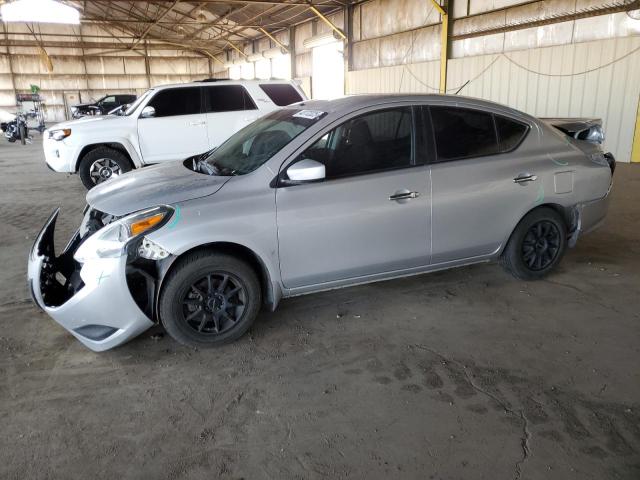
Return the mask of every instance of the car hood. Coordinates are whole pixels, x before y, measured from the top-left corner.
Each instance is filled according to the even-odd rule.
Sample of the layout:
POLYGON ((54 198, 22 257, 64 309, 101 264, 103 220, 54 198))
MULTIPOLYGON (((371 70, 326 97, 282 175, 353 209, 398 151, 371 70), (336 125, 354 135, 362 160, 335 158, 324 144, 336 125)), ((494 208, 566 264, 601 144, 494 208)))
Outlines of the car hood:
POLYGON ((117 178, 99 185, 89 191, 86 198, 89 205, 93 208, 103 212, 118 216, 128 214, 142 209, 164 204, 170 204, 211 195, 218 191, 231 177, 212 176, 196 172, 187 168, 181 161, 152 166, 129 172, 117 178))
POLYGON ((80 126, 87 124, 95 124, 95 122, 116 121, 122 121, 124 117, 113 115, 99 115, 95 116, 89 116, 63 122, 57 124, 53 126, 48 128, 48 130, 53 130, 65 128, 72 128, 80 126))
POLYGON ((78 108, 94 107, 98 105, 95 103, 81 103, 83 104, 79 104, 73 105, 73 107, 78 108))

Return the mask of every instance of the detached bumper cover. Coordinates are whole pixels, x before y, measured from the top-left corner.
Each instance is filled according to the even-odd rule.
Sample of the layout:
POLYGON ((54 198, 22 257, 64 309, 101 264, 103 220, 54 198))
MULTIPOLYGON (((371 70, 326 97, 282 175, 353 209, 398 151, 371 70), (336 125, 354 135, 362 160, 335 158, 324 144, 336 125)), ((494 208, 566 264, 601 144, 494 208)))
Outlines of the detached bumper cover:
POLYGON ((153 323, 141 310, 130 295, 125 275, 127 256, 115 258, 102 258, 90 261, 82 265, 75 263, 72 256, 79 243, 76 234, 60 256, 55 256, 53 245, 55 225, 59 211, 55 210, 37 237, 30 253, 28 265, 28 282, 34 302, 58 323, 93 351, 102 351, 110 349, 128 341, 151 327, 153 323))

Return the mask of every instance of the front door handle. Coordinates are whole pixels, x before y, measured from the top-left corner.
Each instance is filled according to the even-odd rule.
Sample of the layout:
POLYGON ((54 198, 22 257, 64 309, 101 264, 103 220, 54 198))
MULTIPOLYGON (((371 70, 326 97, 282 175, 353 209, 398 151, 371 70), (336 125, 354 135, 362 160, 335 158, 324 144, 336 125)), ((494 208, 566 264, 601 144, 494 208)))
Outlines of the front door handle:
POLYGON ((193 126, 201 126, 205 125, 205 122, 203 121, 193 121, 195 122, 190 122, 190 125, 193 126))
POLYGON ((532 174, 521 174, 519 175, 513 179, 514 182, 520 184, 525 184, 529 182, 535 181, 537 180, 537 176, 532 174))
POLYGON ((419 197, 419 192, 412 191, 410 192, 400 192, 389 196, 389 200, 392 201, 404 200, 409 199, 413 199, 419 197))

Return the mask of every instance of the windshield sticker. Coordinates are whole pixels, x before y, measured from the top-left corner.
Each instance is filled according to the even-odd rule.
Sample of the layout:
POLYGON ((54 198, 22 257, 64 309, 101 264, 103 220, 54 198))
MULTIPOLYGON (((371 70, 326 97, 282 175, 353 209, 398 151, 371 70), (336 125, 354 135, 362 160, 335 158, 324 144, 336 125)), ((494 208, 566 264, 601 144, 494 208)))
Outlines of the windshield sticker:
POLYGON ((299 118, 303 118, 311 120, 316 120, 325 114, 326 112, 315 110, 302 110, 293 115, 293 117, 299 118))

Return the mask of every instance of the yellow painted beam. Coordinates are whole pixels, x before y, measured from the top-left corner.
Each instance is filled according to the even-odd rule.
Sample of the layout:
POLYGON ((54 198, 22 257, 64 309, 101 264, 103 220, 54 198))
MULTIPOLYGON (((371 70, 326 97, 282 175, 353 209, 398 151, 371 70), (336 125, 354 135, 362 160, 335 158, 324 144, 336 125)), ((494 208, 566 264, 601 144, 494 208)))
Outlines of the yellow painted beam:
POLYGON ((229 41, 227 41, 227 44, 230 46, 244 57, 246 58, 249 56, 246 54, 240 49, 232 43, 229 41))
POLYGON ((287 47, 279 41, 267 31, 264 28, 260 27, 259 30, 280 47, 288 53, 289 53, 289 51, 287 47))
POLYGON ((335 32, 343 39, 341 40, 347 40, 347 38, 345 34, 334 24, 315 7, 310 5, 309 10, 310 10, 315 14, 323 21, 335 32))
POLYGON ((439 93, 446 94, 447 78, 448 54, 448 29, 449 17, 447 13, 442 13, 441 43, 440 73, 439 93))
POLYGON ((447 75, 448 53, 448 29, 449 17, 447 12, 438 2, 438 0, 431 0, 431 2, 440 14, 442 19, 441 38, 440 72, 439 93, 446 94, 447 75))
POLYGON ((437 1, 438 0, 431 0, 431 2, 441 15, 446 15, 446 13, 444 9, 442 7, 437 1))
POLYGON ((639 97, 636 119, 634 135, 632 146, 631 158, 631 162, 636 162, 640 163, 640 99, 639 97))

